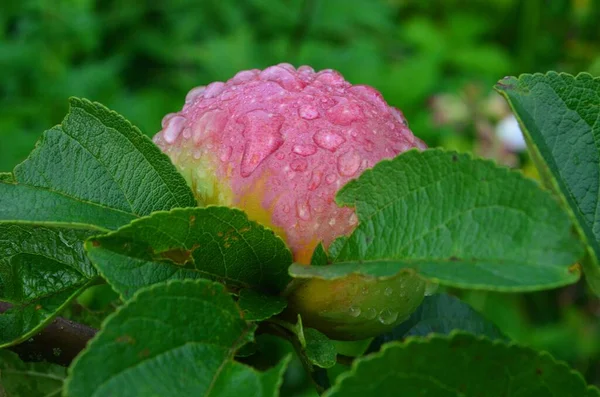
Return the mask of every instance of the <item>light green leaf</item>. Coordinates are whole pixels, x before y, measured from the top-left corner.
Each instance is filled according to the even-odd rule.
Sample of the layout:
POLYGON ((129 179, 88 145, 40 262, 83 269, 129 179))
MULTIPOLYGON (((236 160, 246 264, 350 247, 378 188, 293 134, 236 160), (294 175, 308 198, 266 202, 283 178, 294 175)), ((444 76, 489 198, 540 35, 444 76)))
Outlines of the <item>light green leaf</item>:
POLYGON ((66 368, 56 365, 45 363, 23 363, 15 353, 5 350, 0 350, 0 396, 13 397, 59 397, 62 391, 64 379, 66 378, 66 368))
POLYGON ((244 314, 244 319, 248 321, 260 321, 265 320, 282 312, 287 307, 287 302, 285 298, 279 296, 267 295, 262 294, 250 289, 244 289, 240 291, 238 305, 244 314))
POLYGON ((276 395, 287 360, 267 372, 262 373, 233 360, 236 350, 252 339, 254 327, 243 320, 240 312, 223 285, 206 280, 172 281, 144 289, 107 319, 102 329, 70 368, 66 388, 66 395, 73 397, 116 396, 230 396, 235 395, 269 397, 276 395))
POLYGON ((491 339, 507 339, 496 326, 473 309, 468 304, 453 296, 445 294, 436 294, 431 296, 427 296, 417 310, 405 321, 388 333, 383 334, 375 338, 369 347, 369 351, 378 351, 382 344, 403 339, 409 336, 426 336, 432 333, 448 335, 455 330, 465 331, 477 335, 485 336, 491 339))
POLYGON ((45 132, 37 146, 26 161, 16 167, 14 171, 15 179, 21 184, 46 188, 88 202, 139 216, 143 216, 159 210, 167 210, 177 207, 195 206, 193 194, 167 157, 148 138, 121 116, 99 104, 82 99, 70 98, 70 111, 61 124, 45 132))
POLYGON ((303 328, 303 334, 305 345, 304 347, 306 355, 311 364, 315 365, 322 368, 332 368, 336 363, 337 350, 335 346, 329 338, 317 330, 312 328, 303 328))
POLYGON ((489 161, 474 159, 467 155, 439 150, 411 150, 392 160, 381 162, 342 188, 337 197, 338 204, 356 207, 360 223, 351 236, 334 243, 335 255, 329 252, 333 265, 314 267, 291 265, 290 272, 294 277, 336 279, 355 273, 388 278, 405 269, 415 269, 420 276, 439 283, 464 288, 509 291, 529 291, 552 288, 578 281, 579 272, 569 267, 583 255, 583 248, 572 232, 569 218, 549 193, 541 189, 534 181, 524 178, 520 173, 499 167, 489 161))
POLYGON ((550 72, 546 74, 522 75, 518 78, 508 77, 500 81, 495 87, 498 92, 504 96, 513 110, 521 125, 531 154, 546 183, 563 201, 575 223, 577 231, 588 247, 588 256, 583 263, 587 280, 596 294, 600 295, 600 160, 600 78, 583 73, 575 76, 550 72))
POLYGON ((92 230, 55 227, 21 223, 0 223, 0 288, 0 301, 13 303, 13 307, 0 315, 0 348, 21 342, 37 332, 47 324, 75 297, 93 281, 97 274, 84 252, 82 241, 97 232, 92 230))
POLYGON ((548 354, 531 349, 462 333, 454 333, 450 336, 435 336, 428 338, 409 338, 404 344, 392 343, 384 345, 382 351, 355 361, 351 370, 339 377, 336 384, 324 395, 328 397, 347 397, 371 395, 382 397, 403 395, 410 396, 483 396, 489 397, 512 396, 535 397, 544 396, 567 397, 598 396, 598 389, 586 386, 582 375, 569 369, 565 363, 558 362, 548 354))
POLYGON ((204 208, 176 209, 170 212, 157 212, 148 217, 137 220, 115 232, 94 239, 86 243, 86 248, 91 259, 100 272, 116 291, 126 298, 131 297, 140 288, 174 278, 206 278, 219 281, 235 289, 249 288, 266 293, 279 293, 289 282, 287 268, 291 262, 291 254, 281 239, 270 230, 248 219, 245 213, 236 209, 212 206, 204 208))

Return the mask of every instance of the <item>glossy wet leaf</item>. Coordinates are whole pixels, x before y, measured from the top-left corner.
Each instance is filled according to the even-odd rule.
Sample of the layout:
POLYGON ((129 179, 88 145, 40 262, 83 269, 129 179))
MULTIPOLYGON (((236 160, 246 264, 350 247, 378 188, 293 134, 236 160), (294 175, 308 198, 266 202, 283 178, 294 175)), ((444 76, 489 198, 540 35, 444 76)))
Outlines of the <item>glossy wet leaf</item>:
POLYGON ((93 230, 46 226, 22 223, 0 223, 0 288, 0 301, 12 303, 12 308, 0 315, 0 347, 17 343, 26 339, 37 332, 53 319, 67 304, 92 282, 97 275, 96 271, 85 255, 82 241, 98 232, 93 230))
POLYGON ((63 367, 43 362, 37 363, 28 363, 22 362, 16 354, 7 350, 0 350, 0 396, 13 397, 57 397, 61 395, 64 380, 66 376, 67 369, 63 367))
POLYGON ((240 291, 238 302, 238 305, 244 314, 244 319, 248 321, 263 321, 282 312, 287 307, 287 302, 285 298, 278 296, 262 294, 250 289, 244 289, 240 291))
POLYGON ((546 74, 522 75, 518 78, 508 77, 500 81, 495 87, 506 99, 520 122, 531 154, 546 183, 561 199, 567 206, 579 233, 589 248, 589 254, 587 260, 583 262, 587 280, 596 293, 600 295, 600 217, 599 213, 600 167, 600 78, 584 73, 574 76, 562 73, 551 72, 546 74))
POLYGON ((124 297, 129 298, 140 288, 170 279, 193 278, 206 278, 219 281, 235 289, 248 288, 267 293, 277 293, 285 287, 289 280, 287 269, 291 261, 291 254, 281 239, 268 229, 248 219, 241 210, 223 207, 176 209, 170 212, 160 212, 139 220, 114 232, 87 242, 86 248, 90 257, 105 279, 124 297))
POLYGON ((357 273, 378 277, 390 277, 405 269, 415 269, 420 276, 441 284, 464 288, 510 291, 514 292, 548 289, 578 281, 579 272, 571 267, 583 254, 583 247, 572 232, 569 217, 550 194, 522 175, 485 160, 474 159, 467 155, 439 150, 413 151, 405 153, 392 160, 381 162, 341 189, 337 196, 338 204, 356 208, 360 224, 351 235, 332 244, 335 252, 330 252, 331 266, 308 267, 295 264, 289 270, 294 277, 334 279, 357 273))
POLYGON ((288 360, 283 360, 279 365, 265 372, 259 372, 234 360, 234 353, 243 345, 252 340, 254 327, 242 319, 240 311, 222 285, 206 280, 186 280, 169 282, 143 289, 107 320, 102 329, 70 368, 66 389, 67 396, 138 396, 145 395, 178 396, 191 395, 214 396, 237 395, 264 397, 276 395, 288 360))
POLYGON ((337 383, 324 395, 328 397, 347 397, 373 395, 380 397, 397 396, 401 389, 402 395, 413 396, 483 396, 489 397, 512 396, 534 397, 543 396, 566 397, 599 396, 598 389, 587 386, 581 374, 571 370, 565 363, 557 361, 548 354, 531 349, 462 333, 455 333, 449 336, 435 336, 428 338, 409 338, 406 343, 387 343, 380 352, 369 355, 356 361, 351 370, 339 377, 337 383))

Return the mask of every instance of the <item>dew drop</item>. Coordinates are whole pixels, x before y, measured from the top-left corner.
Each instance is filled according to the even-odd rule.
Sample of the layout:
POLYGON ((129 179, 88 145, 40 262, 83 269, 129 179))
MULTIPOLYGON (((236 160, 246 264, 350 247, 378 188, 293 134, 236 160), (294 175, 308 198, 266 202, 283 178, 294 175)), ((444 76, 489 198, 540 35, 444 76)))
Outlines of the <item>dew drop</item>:
POLYGON ((304 83, 297 78, 286 66, 282 64, 269 67, 265 69, 259 74, 259 78, 263 80, 273 81, 279 84, 284 88, 288 90, 296 91, 301 89, 304 87, 304 83))
POLYGON ((352 150, 343 154, 338 157, 337 166, 339 173, 344 176, 351 176, 355 174, 358 170, 360 166, 361 162, 361 157, 356 151, 352 150))
POLYGON ((293 152, 302 156, 308 156, 312 155, 317 152, 317 147, 313 145, 309 144, 307 145, 295 145, 292 149, 293 152))
POLYGON ((318 188, 321 183, 322 179, 322 171, 316 170, 312 172, 311 178, 309 182, 308 188, 311 192, 318 188))
POLYGON ((398 317, 398 313, 389 309, 385 309, 380 312, 380 313, 378 318, 379 322, 385 325, 389 325, 394 323, 397 319, 398 317))
POLYGON ((237 73, 230 81, 234 84, 240 84, 251 80, 254 79, 257 74, 257 70, 245 70, 247 71, 242 71, 237 73))
POLYGON ((311 67, 307 65, 302 65, 297 69, 298 73, 305 74, 310 74, 314 73, 314 69, 311 67))
POLYGON ((284 213, 288 213, 290 212, 290 208, 289 205, 285 204, 283 207, 283 211, 284 213))
POLYGON ((328 150, 332 152, 335 152, 339 146, 345 142, 345 138, 338 134, 332 131, 323 130, 319 130, 313 137, 314 142, 320 147, 324 149, 328 150))
POLYGON ((178 113, 168 113, 163 117, 161 121, 161 125, 163 129, 167 126, 169 121, 174 117, 178 115, 178 113))
POLYGON ((276 154, 276 158, 279 160, 283 160, 285 158, 285 154, 280 152, 276 154))
POLYGON ((354 213, 352 213, 349 218, 349 225, 353 226, 357 224, 358 222, 357 215, 354 213))
POLYGON ((242 177, 249 177, 255 170, 267 157, 275 152, 284 142, 280 132, 284 120, 281 116, 271 114, 263 110, 255 110, 245 114, 240 120, 244 126, 242 134, 246 140, 242 157, 240 171, 242 177))
POLYGON ((351 306, 349 309, 349 314, 353 317, 359 317, 361 313, 361 309, 359 307, 351 306))
POLYGON ((185 104, 189 104, 195 101, 198 97, 202 96, 206 89, 206 87, 204 86, 197 86, 199 87, 192 88, 187 94, 185 100, 185 104))
POLYGON ((432 282, 427 282, 425 288, 424 295, 426 296, 430 296, 434 294, 437 292, 439 285, 439 284, 432 282))
POLYGON ((312 120, 318 118, 319 116, 318 110, 313 106, 311 105, 302 105, 299 109, 299 114, 301 118, 308 120, 312 120))
POLYGON ((387 111, 388 106, 380 92, 369 86, 363 85, 356 85, 351 87, 348 91, 356 95, 362 99, 374 105, 378 109, 383 112, 387 111))
POLYGON ((336 86, 340 86, 344 85, 345 81, 341 74, 331 69, 327 69, 319 72, 317 74, 315 81, 318 81, 324 84, 336 86))
POLYGON ((344 98, 334 106, 327 110, 327 116, 330 121, 335 124, 344 126, 349 125, 353 122, 364 119, 364 115, 359 105, 355 103, 350 102, 344 98))
POLYGON ((384 291, 384 295, 389 297, 390 296, 393 294, 393 289, 389 287, 387 287, 384 291))
POLYGON ((219 157, 222 162, 227 162, 230 158, 232 154, 233 148, 230 146, 226 146, 222 148, 221 148, 219 157))
POLYGON ((292 161, 290 165, 291 169, 292 169, 297 172, 301 172, 305 171, 308 165, 307 161, 304 159, 300 158, 292 161))
POLYGON ((374 320, 377 315, 377 313, 375 309, 373 308, 367 308, 364 313, 364 317, 368 320, 374 320))
POLYGON ((336 222, 335 218, 331 218, 328 223, 329 225, 333 227, 336 223, 336 222))
POLYGON ((166 142, 170 144, 174 143, 177 139, 181 133, 184 127, 185 122, 187 121, 185 117, 177 115, 169 119, 167 123, 166 127, 163 131, 163 135, 166 142))
POLYGON ((297 214, 299 218, 305 221, 309 221, 311 219, 309 207, 306 201, 298 201, 297 204, 296 211, 297 209, 297 214))
POLYGON ((207 86, 203 94, 205 98, 213 98, 217 96, 222 93, 225 87, 225 83, 221 82, 213 82, 207 86))
POLYGON ((198 149, 197 149, 193 151, 193 158, 196 160, 200 159, 202 156, 202 151, 198 149))
POLYGON ((184 139, 189 139, 192 135, 192 130, 189 128, 184 128, 183 131, 182 135, 184 139))
POLYGON ((206 112, 196 121, 192 128, 193 142, 198 145, 207 138, 212 135, 218 135, 223 131, 228 120, 226 112, 220 109, 214 109, 206 112))
POLYGON ((329 184, 331 184, 335 182, 337 178, 338 177, 334 174, 328 174, 326 177, 326 182, 329 184))

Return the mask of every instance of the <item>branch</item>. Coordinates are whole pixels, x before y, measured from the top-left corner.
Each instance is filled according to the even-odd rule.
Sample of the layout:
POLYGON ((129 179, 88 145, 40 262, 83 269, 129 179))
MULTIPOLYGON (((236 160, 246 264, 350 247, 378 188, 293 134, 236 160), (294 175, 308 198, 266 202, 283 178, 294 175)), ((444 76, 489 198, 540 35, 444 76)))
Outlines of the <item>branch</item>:
MULTIPOLYGON (((58 317, 49 325, 28 340, 20 344, 9 347, 7 348, 18 354, 21 360, 28 362, 45 361, 63 366, 69 366, 74 359, 85 347, 88 341, 96 334, 97 330, 82 324, 58 317)), ((0 313, 4 313, 12 307, 10 303, 0 302, 0 313)))

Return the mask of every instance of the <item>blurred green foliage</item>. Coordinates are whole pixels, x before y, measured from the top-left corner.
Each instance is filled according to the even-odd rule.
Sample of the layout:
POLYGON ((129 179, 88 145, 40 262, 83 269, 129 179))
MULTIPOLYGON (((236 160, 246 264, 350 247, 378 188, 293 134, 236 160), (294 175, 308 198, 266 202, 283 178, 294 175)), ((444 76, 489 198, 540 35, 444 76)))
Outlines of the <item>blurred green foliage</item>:
MULTIPOLYGON (((67 97, 78 96, 101 102, 125 116, 150 136, 159 130, 162 115, 181 109, 186 92, 192 87, 230 78, 239 70, 264 67, 281 62, 339 70, 350 82, 373 85, 383 93, 388 102, 402 109, 416 134, 432 146, 441 144, 471 151, 477 147, 480 136, 477 132, 482 103, 489 99, 492 85, 505 75, 552 70, 600 74, 600 0, 302 0, 173 0, 168 2, 129 0, 25 0, 0 2, 0 171, 7 171, 27 156, 42 131, 60 122, 67 109, 67 97), (436 109, 433 104, 440 94, 446 95, 436 109), (441 123, 439 119, 459 119, 458 123, 441 123)), ((562 290, 522 295, 463 293, 462 297, 497 323, 510 337, 537 348, 548 350, 583 371, 590 382, 600 384, 600 305, 579 285, 562 290)), ((292 366, 290 385, 303 384, 296 366, 292 366)))

